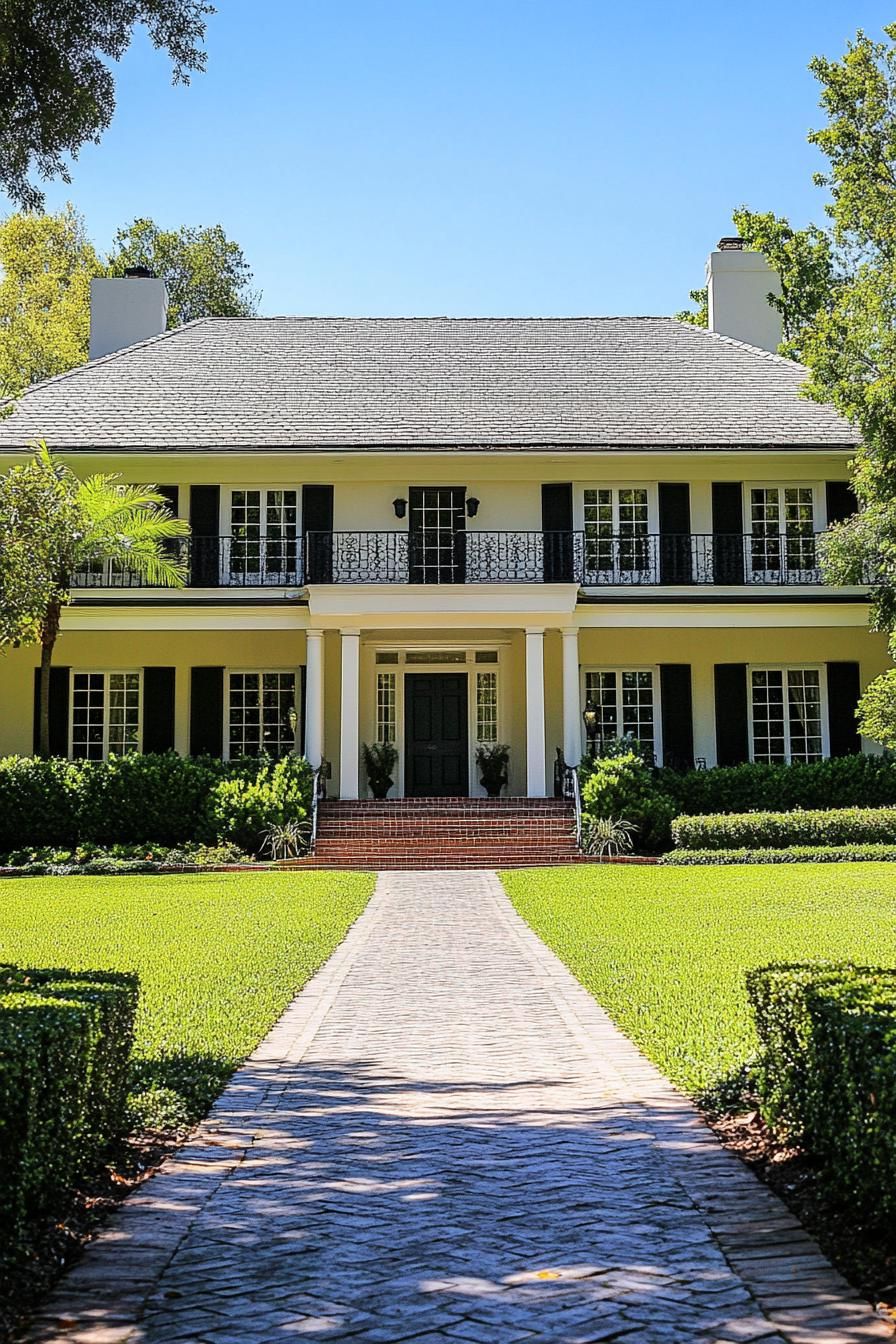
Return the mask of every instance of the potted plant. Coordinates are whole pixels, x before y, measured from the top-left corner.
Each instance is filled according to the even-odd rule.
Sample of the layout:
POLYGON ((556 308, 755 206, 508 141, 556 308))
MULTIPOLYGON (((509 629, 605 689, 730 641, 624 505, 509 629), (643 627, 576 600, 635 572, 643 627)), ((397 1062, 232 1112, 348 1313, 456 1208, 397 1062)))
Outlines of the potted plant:
POLYGON ((394 782, 392 775, 397 759, 397 750, 392 742, 382 742, 371 745, 363 744, 363 758, 370 791, 375 799, 385 800, 394 782))
POLYGON ((479 744, 476 751, 476 761, 479 771, 481 783, 490 799, 499 797, 503 788, 507 785, 508 779, 509 745, 499 743, 479 744))

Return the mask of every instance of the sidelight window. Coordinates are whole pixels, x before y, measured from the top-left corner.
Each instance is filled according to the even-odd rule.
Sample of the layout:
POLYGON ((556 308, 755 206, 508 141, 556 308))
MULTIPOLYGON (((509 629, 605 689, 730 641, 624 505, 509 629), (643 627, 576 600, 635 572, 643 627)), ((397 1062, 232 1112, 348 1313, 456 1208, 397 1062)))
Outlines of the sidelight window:
POLYGON ((478 742, 483 744, 498 742, 498 719, 497 672, 481 672, 476 673, 476 733, 478 742))
POLYGON ((377 743, 395 743, 397 734, 397 675, 392 672, 377 672, 376 699, 377 743))
POLYGON ((76 759, 102 760, 111 755, 124 755, 140 750, 141 674, 137 671, 125 672, 76 672, 72 673, 71 756, 76 759))

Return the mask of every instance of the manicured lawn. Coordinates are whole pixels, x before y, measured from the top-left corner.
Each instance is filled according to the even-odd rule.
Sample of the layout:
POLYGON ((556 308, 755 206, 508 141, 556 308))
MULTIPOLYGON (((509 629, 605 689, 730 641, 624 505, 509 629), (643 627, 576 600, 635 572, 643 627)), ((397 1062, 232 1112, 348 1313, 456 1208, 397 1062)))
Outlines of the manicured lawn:
POLYGON ((0 960, 27 965, 137 970, 142 990, 137 1029, 137 1089, 152 1085, 175 1089, 192 1119, 207 1108, 236 1064, 249 1054, 295 993, 332 952, 366 904, 374 883, 368 875, 319 872, 23 879, 0 883, 0 960))
POLYGON ((755 1048, 744 988, 744 970, 773 961, 846 958, 877 965, 896 966, 896 863, 846 863, 714 868, 661 868, 600 866, 508 873, 501 875, 515 907, 640 1048, 678 1085, 699 1094, 743 1064, 755 1048))

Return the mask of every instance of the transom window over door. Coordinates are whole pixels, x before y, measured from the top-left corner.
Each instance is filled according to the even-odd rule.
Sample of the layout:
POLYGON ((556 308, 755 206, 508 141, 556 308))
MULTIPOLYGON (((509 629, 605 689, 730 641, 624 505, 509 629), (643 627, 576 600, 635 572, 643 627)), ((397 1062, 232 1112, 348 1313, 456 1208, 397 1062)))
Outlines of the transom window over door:
POLYGON ((465 487, 414 487, 409 490, 410 511, 409 516, 409 580, 418 583, 449 583, 464 582, 464 572, 465 487))
POLYGON ((228 701, 229 743, 229 757, 260 755, 264 753, 276 758, 287 755, 295 747, 295 735, 290 719, 296 708, 294 672, 230 672, 228 701))
POLYGON ((229 573, 232 581, 248 584, 266 581, 298 582, 298 492, 293 489, 249 489, 232 491, 231 500, 229 573))
POLYGON ((584 519, 586 583, 595 583, 624 581, 626 576, 647 576, 651 566, 649 530, 649 501, 647 487, 601 487, 584 491, 584 519))
POLYGON ((597 733, 599 743, 629 736, 639 741, 650 751, 655 751, 656 737, 654 702, 654 675, 650 669, 637 670, 607 670, 585 671, 585 701, 591 701, 597 711, 597 733))
POLYGON ((764 486, 750 488, 751 572, 758 577, 765 575, 779 575, 783 572, 800 573, 813 570, 817 567, 815 536, 814 491, 812 486, 764 486))
POLYGON ((73 672, 72 677, 71 754, 74 759, 101 760, 112 754, 123 755, 138 751, 140 744, 140 707, 141 675, 138 671, 125 672, 73 672))
POLYGON ((824 752, 821 688, 821 674, 818 668, 752 668, 750 675, 753 760, 764 763, 811 762, 822 760, 824 752))

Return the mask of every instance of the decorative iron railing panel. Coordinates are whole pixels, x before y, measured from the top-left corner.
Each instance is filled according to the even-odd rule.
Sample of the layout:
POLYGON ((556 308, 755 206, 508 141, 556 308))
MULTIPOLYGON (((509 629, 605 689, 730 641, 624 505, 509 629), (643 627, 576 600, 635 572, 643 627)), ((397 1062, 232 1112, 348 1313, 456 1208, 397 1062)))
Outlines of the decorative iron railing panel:
MULTIPOLYGON (((709 586, 763 587, 820 585, 824 580, 819 558, 818 535, 711 535, 601 534, 597 531, 564 532, 459 530, 435 555, 423 537, 411 531, 338 531, 274 537, 193 537, 169 543, 169 554, 183 562, 190 588, 296 587, 323 583, 340 585, 430 583, 440 584, 573 583, 586 589, 709 586)), ((150 588, 145 579, 124 567, 106 562, 78 571, 72 584, 76 590, 150 588)))

